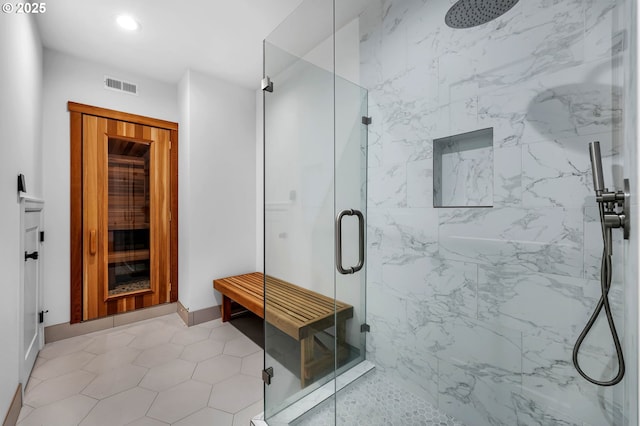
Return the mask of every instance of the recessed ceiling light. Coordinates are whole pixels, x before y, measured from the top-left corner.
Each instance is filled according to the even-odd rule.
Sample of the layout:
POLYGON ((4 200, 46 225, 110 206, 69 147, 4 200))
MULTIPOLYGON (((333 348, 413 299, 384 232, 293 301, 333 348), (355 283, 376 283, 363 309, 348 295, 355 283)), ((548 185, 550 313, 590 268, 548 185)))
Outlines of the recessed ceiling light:
POLYGON ((116 19, 117 24, 122 28, 129 31, 134 31, 138 29, 139 29, 140 25, 139 24, 132 16, 128 15, 119 15, 116 19))

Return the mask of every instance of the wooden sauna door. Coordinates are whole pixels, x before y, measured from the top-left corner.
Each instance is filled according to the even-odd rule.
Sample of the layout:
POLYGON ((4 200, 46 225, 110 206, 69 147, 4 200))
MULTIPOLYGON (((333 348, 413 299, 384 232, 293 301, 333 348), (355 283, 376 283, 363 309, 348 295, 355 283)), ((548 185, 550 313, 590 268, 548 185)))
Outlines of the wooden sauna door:
POLYGON ((82 218, 83 248, 82 321, 169 302, 171 298, 170 223, 171 199, 170 130, 90 115, 82 114, 82 218))

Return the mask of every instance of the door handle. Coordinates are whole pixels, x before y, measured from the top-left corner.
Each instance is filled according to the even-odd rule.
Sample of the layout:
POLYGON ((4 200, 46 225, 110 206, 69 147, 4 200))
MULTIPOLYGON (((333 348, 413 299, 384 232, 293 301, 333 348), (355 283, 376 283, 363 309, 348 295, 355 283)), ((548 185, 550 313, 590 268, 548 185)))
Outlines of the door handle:
POLYGON ((335 244, 336 266, 338 272, 344 275, 352 274, 361 270, 364 264, 365 252, 365 246, 364 248, 365 241, 364 234, 365 230, 364 223, 364 217, 361 211, 353 209, 348 209, 340 211, 336 217, 335 230, 335 244), (359 226, 359 256, 357 265, 346 269, 342 266, 342 220, 344 216, 355 216, 358 218, 359 226))
POLYGON ((96 230, 92 229, 89 234, 89 247, 90 253, 91 255, 95 255, 97 251, 96 230))
POLYGON ((27 253, 25 250, 25 261, 27 261, 29 259, 37 260, 39 258, 39 254, 38 251, 35 251, 31 253, 27 253))

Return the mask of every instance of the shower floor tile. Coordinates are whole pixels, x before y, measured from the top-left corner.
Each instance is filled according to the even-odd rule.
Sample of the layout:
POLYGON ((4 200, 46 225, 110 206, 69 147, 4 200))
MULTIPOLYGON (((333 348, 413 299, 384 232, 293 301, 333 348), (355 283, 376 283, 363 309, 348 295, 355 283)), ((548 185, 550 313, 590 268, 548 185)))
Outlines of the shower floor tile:
POLYGON ((465 426, 463 423, 443 413, 427 401, 405 389, 380 371, 373 370, 362 377, 338 393, 337 400, 338 415, 335 417, 335 408, 333 399, 328 400, 292 423, 292 425, 317 426, 349 425, 394 426, 465 426))

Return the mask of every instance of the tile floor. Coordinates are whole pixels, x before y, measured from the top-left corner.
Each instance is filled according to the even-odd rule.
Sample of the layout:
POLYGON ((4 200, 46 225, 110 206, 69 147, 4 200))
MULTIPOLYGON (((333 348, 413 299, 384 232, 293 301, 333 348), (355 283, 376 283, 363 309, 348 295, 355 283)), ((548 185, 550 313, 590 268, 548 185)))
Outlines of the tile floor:
POLYGON ((261 373, 263 362, 263 350, 232 325, 217 320, 187 328, 176 313, 157 318, 48 344, 41 351, 27 386, 18 426, 97 426, 104 425, 159 426, 163 425, 198 426, 248 426, 251 418, 263 411, 261 373))
POLYGON ((348 425, 365 424, 373 426, 465 426, 461 422, 443 413, 424 399, 408 390, 394 381, 384 373, 374 369, 352 383, 338 393, 337 402, 333 397, 319 405, 297 420, 291 425, 317 426, 348 425), (336 408, 339 413, 336 417, 336 408))

